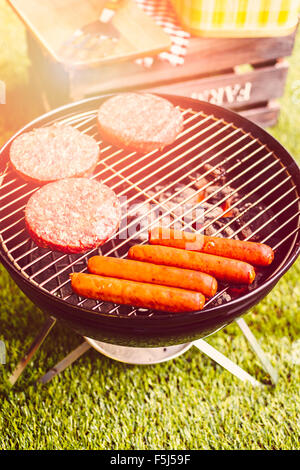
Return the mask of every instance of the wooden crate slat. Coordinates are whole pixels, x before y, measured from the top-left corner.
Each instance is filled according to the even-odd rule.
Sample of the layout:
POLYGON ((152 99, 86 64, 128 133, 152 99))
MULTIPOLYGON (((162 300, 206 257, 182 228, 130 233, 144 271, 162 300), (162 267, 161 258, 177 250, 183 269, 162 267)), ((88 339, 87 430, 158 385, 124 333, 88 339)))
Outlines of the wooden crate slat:
POLYGON ((278 119, 279 114, 280 110, 280 106, 278 102, 271 100, 266 104, 254 108, 241 111, 238 113, 262 127, 271 127, 275 125, 278 119))
POLYGON ((178 83, 169 84, 164 86, 151 88, 150 91, 164 93, 177 94, 203 100, 221 106, 226 106, 235 109, 258 103, 279 97, 283 94, 289 65, 287 61, 277 63, 273 66, 263 67, 243 74, 229 73, 219 75, 206 78, 199 78, 178 83))
POLYGON ((69 70, 70 82, 70 91, 73 100, 88 94, 107 93, 124 89, 148 88, 169 83, 171 81, 186 80, 201 74, 205 75, 232 68, 237 65, 261 63, 290 55, 292 51, 295 38, 295 33, 285 37, 234 39, 191 38, 184 65, 180 66, 171 66, 168 62, 156 61, 149 69, 132 62, 125 62, 95 69, 79 70, 75 73, 69 70))
POLYGON ((184 65, 175 67, 166 62, 156 60, 151 68, 146 68, 131 61, 82 70, 68 70, 49 58, 39 43, 28 32, 29 52, 33 63, 32 78, 39 79, 42 90, 52 108, 68 102, 95 95, 133 90, 149 90, 186 95, 201 98, 236 110, 263 126, 273 125, 276 121, 279 111, 278 105, 274 106, 267 103, 282 95, 284 88, 288 66, 283 58, 290 55, 293 49, 295 33, 285 37, 234 39, 191 38, 184 65), (252 64, 252 70, 245 73, 236 73, 242 64, 252 64))
POLYGON ((256 38, 191 38, 187 56, 192 63, 197 56, 197 64, 199 67, 204 66, 203 71, 207 73, 230 68, 236 65, 249 63, 250 64, 257 64, 281 57, 289 56, 292 52, 296 34, 296 29, 292 34, 282 37, 256 38))

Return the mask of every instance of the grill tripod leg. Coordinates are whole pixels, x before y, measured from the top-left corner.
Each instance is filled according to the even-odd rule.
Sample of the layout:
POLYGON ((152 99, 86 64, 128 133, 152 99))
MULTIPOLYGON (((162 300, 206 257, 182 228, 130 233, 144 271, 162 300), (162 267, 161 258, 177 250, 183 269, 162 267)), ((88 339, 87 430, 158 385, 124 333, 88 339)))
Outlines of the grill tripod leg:
MULTIPOLYGON (((205 341, 201 339, 192 344, 209 357, 234 375, 241 380, 250 382, 254 386, 264 386, 260 382, 255 379, 249 374, 205 341)), ((10 377, 9 382, 14 385, 34 355, 40 347, 56 323, 56 319, 50 316, 45 322, 41 330, 34 340, 26 354, 21 360, 10 377)), ((260 360, 264 369, 269 375, 274 386, 278 381, 278 372, 273 368, 244 319, 240 318, 236 322, 248 341, 252 349, 260 360)), ((84 342, 61 361, 38 381, 44 384, 64 370, 92 347, 86 342, 84 342)))
POLYGON ((269 375, 273 384, 276 385, 278 381, 278 373, 276 369, 274 369, 258 342, 243 318, 240 318, 235 321, 248 341, 250 346, 259 359, 264 369, 269 375))
POLYGON ((56 319, 52 317, 47 318, 40 331, 32 343, 29 349, 24 357, 20 361, 16 367, 12 374, 8 379, 12 386, 14 385, 34 355, 38 350, 56 323, 56 319))
POLYGON ((72 364, 79 358, 88 351, 91 347, 86 341, 85 341, 69 354, 61 361, 57 364, 37 381, 43 384, 44 384, 48 383, 51 379, 59 374, 72 364))
MULTIPOLYGON (((263 385, 248 373, 241 368, 205 341, 201 339, 193 343, 199 350, 244 382, 250 382, 254 386, 262 387, 263 385)), ((278 382, 278 375, 276 370, 272 366, 246 323, 243 319, 238 319, 236 322, 245 336, 254 352, 255 352, 262 363, 264 369, 270 376, 271 380, 274 385, 278 382)))

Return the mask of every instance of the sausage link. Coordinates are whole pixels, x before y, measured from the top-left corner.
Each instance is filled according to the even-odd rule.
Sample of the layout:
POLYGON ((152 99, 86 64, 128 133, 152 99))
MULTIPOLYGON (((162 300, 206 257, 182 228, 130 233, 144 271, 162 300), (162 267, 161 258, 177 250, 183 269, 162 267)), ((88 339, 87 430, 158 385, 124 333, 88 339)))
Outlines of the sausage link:
POLYGON ((229 258, 241 260, 259 266, 267 266, 272 263, 274 256, 272 248, 267 245, 259 243, 245 241, 216 237, 211 237, 199 234, 161 227, 154 227, 149 233, 149 240, 151 244, 167 246, 201 252, 229 258))
POLYGON ((201 293, 180 289, 119 279, 90 274, 80 273, 75 273, 70 275, 72 288, 74 292, 81 296, 99 300, 145 308, 175 313, 190 311, 197 311, 202 309, 205 302, 205 298, 201 293))
POLYGON ((217 290, 217 282, 215 278, 207 274, 186 269, 185 270, 175 267, 161 266, 154 264, 131 260, 101 256, 96 256, 89 259, 88 264, 88 269, 90 273, 106 276, 113 277, 135 281, 169 286, 196 291, 203 293, 206 297, 210 297, 214 296, 217 290))
POLYGON ((161 264, 197 270, 209 274, 219 280, 241 284, 251 284, 255 278, 255 270, 250 264, 240 261, 218 256, 179 249, 171 247, 148 245, 137 245, 130 248, 128 255, 130 259, 145 261, 156 264, 161 264))

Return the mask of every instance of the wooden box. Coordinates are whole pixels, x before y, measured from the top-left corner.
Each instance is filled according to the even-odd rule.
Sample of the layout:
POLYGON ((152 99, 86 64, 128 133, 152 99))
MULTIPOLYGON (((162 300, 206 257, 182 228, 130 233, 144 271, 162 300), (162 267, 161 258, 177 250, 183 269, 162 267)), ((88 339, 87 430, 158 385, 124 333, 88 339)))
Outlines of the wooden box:
POLYGON ((36 40, 28 33, 29 52, 32 62, 32 79, 35 87, 39 87, 45 103, 51 108, 75 100, 94 95, 133 90, 147 90, 164 93, 184 95, 204 100, 233 109, 262 126, 270 126, 275 124, 279 113, 279 105, 276 100, 283 94, 288 70, 288 62, 284 59, 292 53, 296 32, 284 37, 256 38, 191 38, 184 64, 179 67, 156 59, 152 67, 146 68, 132 61, 104 65, 100 67, 78 70, 65 68, 51 59, 36 40))

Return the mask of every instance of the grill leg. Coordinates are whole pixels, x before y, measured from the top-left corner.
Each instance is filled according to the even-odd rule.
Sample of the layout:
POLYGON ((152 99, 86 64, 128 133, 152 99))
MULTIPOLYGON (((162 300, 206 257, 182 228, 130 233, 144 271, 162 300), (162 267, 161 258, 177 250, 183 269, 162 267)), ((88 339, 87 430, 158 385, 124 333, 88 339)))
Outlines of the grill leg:
POLYGON ((269 375, 273 384, 276 385, 278 381, 278 373, 273 367, 262 349, 251 331, 247 324, 243 318, 239 318, 236 322, 244 335, 248 341, 252 349, 259 359, 264 369, 269 375))
POLYGON ((262 387, 263 385, 246 372, 241 368, 205 341, 201 339, 193 343, 201 352, 205 354, 217 363, 230 372, 235 376, 244 382, 248 381, 254 386, 262 387))
MULTIPOLYGON (((249 374, 205 341, 201 339, 194 342, 193 345, 213 360, 244 382, 248 381, 254 386, 264 386, 260 382, 255 379, 249 374)), ((8 380, 13 385, 14 385, 34 355, 40 347, 56 323, 56 319, 52 317, 48 317, 40 332, 34 340, 26 354, 21 360, 8 380)), ((264 369, 269 375, 274 386, 278 381, 278 373, 272 366, 244 319, 240 318, 236 322, 248 341, 252 349, 260 360, 264 369)), ((45 384, 76 361, 80 357, 92 347, 86 341, 68 355, 54 367, 47 372, 44 376, 39 379, 39 382, 45 384)))
POLYGON ((43 376, 37 381, 43 384, 44 384, 48 383, 51 379, 63 371, 69 366, 72 364, 80 357, 92 347, 85 341, 68 355, 61 361, 52 368, 43 376))
POLYGON ((52 317, 48 317, 39 333, 34 340, 26 354, 20 361, 16 367, 12 374, 8 379, 12 386, 14 385, 34 355, 38 350, 56 323, 56 319, 52 317))
MULTIPOLYGON (((238 378, 244 382, 248 381, 254 386, 262 387, 263 385, 249 374, 205 341, 201 339, 193 343, 198 349, 238 378)), ((236 322, 245 336, 253 350, 260 360, 264 369, 269 375, 274 386, 278 381, 278 372, 274 369, 249 328, 244 319, 240 318, 236 322)))

